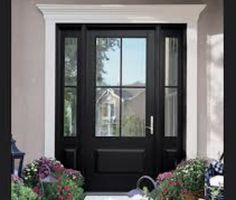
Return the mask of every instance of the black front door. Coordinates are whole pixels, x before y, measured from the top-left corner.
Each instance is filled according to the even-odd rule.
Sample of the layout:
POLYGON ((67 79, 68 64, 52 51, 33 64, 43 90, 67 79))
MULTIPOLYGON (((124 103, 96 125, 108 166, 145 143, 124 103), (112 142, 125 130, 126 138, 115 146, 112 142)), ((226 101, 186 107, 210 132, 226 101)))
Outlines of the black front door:
POLYGON ((57 38, 57 97, 56 130, 56 156, 68 167, 81 170, 85 178, 87 191, 127 191, 135 187, 136 179, 145 174, 154 177, 161 171, 173 168, 182 156, 183 145, 182 141, 183 137, 184 88, 183 63, 184 57, 183 26, 168 28, 157 25, 141 26, 123 25, 58 25, 57 38))

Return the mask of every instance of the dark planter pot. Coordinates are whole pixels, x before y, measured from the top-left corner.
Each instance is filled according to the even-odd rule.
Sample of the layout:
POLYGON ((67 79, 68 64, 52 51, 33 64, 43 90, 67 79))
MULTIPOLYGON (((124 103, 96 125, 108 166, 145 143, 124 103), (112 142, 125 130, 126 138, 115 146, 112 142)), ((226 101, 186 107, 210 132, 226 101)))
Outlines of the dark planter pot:
POLYGON ((198 200, 200 198, 204 198, 204 190, 202 190, 195 192, 189 191, 182 193, 181 194, 181 198, 184 200, 198 200))

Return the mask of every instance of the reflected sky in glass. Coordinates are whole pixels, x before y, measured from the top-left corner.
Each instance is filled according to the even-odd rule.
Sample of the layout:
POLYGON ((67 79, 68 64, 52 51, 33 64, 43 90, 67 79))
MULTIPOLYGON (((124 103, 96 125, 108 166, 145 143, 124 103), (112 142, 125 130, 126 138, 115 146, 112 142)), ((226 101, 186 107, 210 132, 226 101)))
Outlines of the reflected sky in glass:
POLYGON ((146 39, 144 38, 124 38, 122 41, 122 45, 123 49, 122 56, 122 85, 143 86, 145 86, 146 68, 146 39))
MULTIPOLYGON (((146 38, 122 38, 122 85, 137 86, 145 86, 146 78, 146 38)), ((115 86, 120 85, 120 71, 121 65, 120 60, 121 50, 119 44, 120 39, 116 38, 114 39, 118 40, 117 44, 110 48, 105 51, 102 48, 101 51, 105 52, 106 56, 107 57, 102 59, 103 71, 98 67, 99 63, 98 56, 97 58, 97 86, 115 86), (103 81, 99 81, 98 76, 100 73, 103 81)), ((97 38, 97 57, 101 48, 98 46, 98 42, 102 42, 112 40, 112 38, 97 38)))

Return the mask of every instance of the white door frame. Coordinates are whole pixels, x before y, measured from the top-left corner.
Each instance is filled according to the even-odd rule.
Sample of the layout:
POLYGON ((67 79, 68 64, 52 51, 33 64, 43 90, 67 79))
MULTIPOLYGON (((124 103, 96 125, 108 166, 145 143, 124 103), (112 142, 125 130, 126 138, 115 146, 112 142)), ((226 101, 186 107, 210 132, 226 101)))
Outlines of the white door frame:
POLYGON ((113 4, 105 5, 83 5, 61 4, 37 4, 37 6, 44 16, 45 22, 45 77, 44 118, 45 134, 44 149, 44 156, 55 158, 55 86, 56 37, 56 23, 63 23, 129 23, 133 24, 142 23, 187 23, 187 76, 187 94, 186 137, 186 148, 187 158, 195 158, 197 155, 197 143, 198 139, 197 132, 197 23, 199 15, 206 5, 204 4, 170 4, 130 5, 117 5, 113 4))

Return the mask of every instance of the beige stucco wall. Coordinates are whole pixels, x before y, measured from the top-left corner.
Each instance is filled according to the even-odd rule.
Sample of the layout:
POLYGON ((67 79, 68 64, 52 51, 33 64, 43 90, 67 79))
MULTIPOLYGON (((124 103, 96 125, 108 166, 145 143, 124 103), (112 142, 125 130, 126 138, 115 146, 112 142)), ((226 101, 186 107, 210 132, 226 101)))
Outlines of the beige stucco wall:
MULTIPOLYGON (((12 0, 12 131, 19 147, 26 152, 26 162, 38 157, 43 154, 44 148, 44 46, 44 21, 42 16, 35 6, 38 3, 92 3, 96 4, 101 3, 111 3, 122 4, 127 3, 127 0, 27 0, 12 0)), ((221 52, 222 47, 220 35, 223 31, 223 14, 221 0, 211 0, 205 10, 200 17, 199 24, 199 41, 198 43, 199 49, 198 63, 199 61, 198 71, 199 77, 198 82, 198 107, 199 111, 198 122, 199 142, 198 140, 199 155, 215 156, 223 145, 223 56, 221 52)), ((128 0, 129 3, 147 4, 156 3, 167 3, 167 0, 128 0)), ((203 3, 199 0, 168 0, 169 3, 203 3)))
POLYGON ((221 153, 223 152, 223 81, 223 72, 224 74, 223 65, 223 0, 207 0, 208 7, 201 13, 198 24, 199 29, 198 36, 198 106, 198 156, 206 156, 212 158, 219 158, 221 153))

